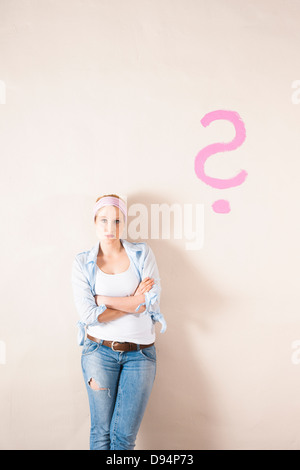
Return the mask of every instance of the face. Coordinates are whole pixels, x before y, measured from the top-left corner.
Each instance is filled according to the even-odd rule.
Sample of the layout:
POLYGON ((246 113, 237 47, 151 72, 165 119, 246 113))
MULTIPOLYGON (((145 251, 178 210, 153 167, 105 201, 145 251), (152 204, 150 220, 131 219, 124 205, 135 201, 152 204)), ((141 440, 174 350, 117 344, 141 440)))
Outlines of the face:
POLYGON ((118 239, 121 237, 123 230, 125 226, 124 216, 122 212, 118 207, 114 206, 104 206, 98 211, 95 223, 97 237, 101 240, 110 241, 108 240, 118 239))

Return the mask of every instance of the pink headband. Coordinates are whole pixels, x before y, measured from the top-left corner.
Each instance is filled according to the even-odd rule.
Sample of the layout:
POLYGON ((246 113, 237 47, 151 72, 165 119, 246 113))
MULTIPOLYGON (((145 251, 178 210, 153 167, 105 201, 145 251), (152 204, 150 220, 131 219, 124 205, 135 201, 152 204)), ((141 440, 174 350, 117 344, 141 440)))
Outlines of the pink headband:
POLYGON ((126 222, 127 212, 126 206, 125 202, 124 202, 118 198, 109 196, 105 196, 107 197, 103 197, 98 201, 97 201, 94 207, 94 217, 100 208, 109 205, 113 205, 120 208, 120 209, 124 215, 125 219, 125 223, 126 222))

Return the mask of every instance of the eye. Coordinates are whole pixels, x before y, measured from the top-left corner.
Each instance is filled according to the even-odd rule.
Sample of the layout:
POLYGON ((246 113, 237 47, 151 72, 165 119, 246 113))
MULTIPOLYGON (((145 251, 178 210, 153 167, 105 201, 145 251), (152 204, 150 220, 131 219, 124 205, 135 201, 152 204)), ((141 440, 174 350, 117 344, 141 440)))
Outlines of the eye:
POLYGON ((116 223, 119 224, 120 222, 119 218, 118 220, 117 218, 116 223))

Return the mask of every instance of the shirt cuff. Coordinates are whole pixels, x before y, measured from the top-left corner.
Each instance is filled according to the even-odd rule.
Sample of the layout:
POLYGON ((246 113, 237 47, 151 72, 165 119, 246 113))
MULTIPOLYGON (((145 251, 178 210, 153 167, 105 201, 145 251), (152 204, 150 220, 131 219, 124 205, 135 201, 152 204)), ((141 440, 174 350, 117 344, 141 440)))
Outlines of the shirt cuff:
POLYGON ((166 331, 167 325, 163 315, 159 312, 152 310, 152 306, 157 300, 158 294, 156 293, 151 293, 151 291, 145 293, 145 302, 138 305, 136 311, 138 311, 141 305, 146 305, 146 310, 141 314, 146 314, 150 315, 154 322, 160 322, 162 326, 160 332, 163 333, 166 331))
POLYGON ((77 322, 78 331, 77 340, 79 346, 82 346, 84 343, 86 326, 94 326, 98 324, 98 316, 104 312, 107 308, 105 304, 101 304, 97 309, 94 315, 93 315, 95 319, 89 323, 82 321, 81 320, 77 322), (96 319, 95 317, 96 314, 96 319))

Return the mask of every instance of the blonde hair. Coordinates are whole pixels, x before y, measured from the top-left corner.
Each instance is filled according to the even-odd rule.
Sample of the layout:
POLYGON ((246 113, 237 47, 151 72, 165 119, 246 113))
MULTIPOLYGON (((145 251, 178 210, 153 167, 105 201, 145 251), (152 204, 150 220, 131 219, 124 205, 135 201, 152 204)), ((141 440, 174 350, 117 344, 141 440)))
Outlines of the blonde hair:
MULTIPOLYGON (((121 200, 126 204, 126 202, 119 196, 115 194, 107 194, 103 195, 97 198, 96 203, 101 199, 105 197, 115 197, 121 200)), ((94 223, 96 220, 97 214, 95 214, 94 219, 94 223)), ((124 213, 123 216, 124 218, 124 213)))

